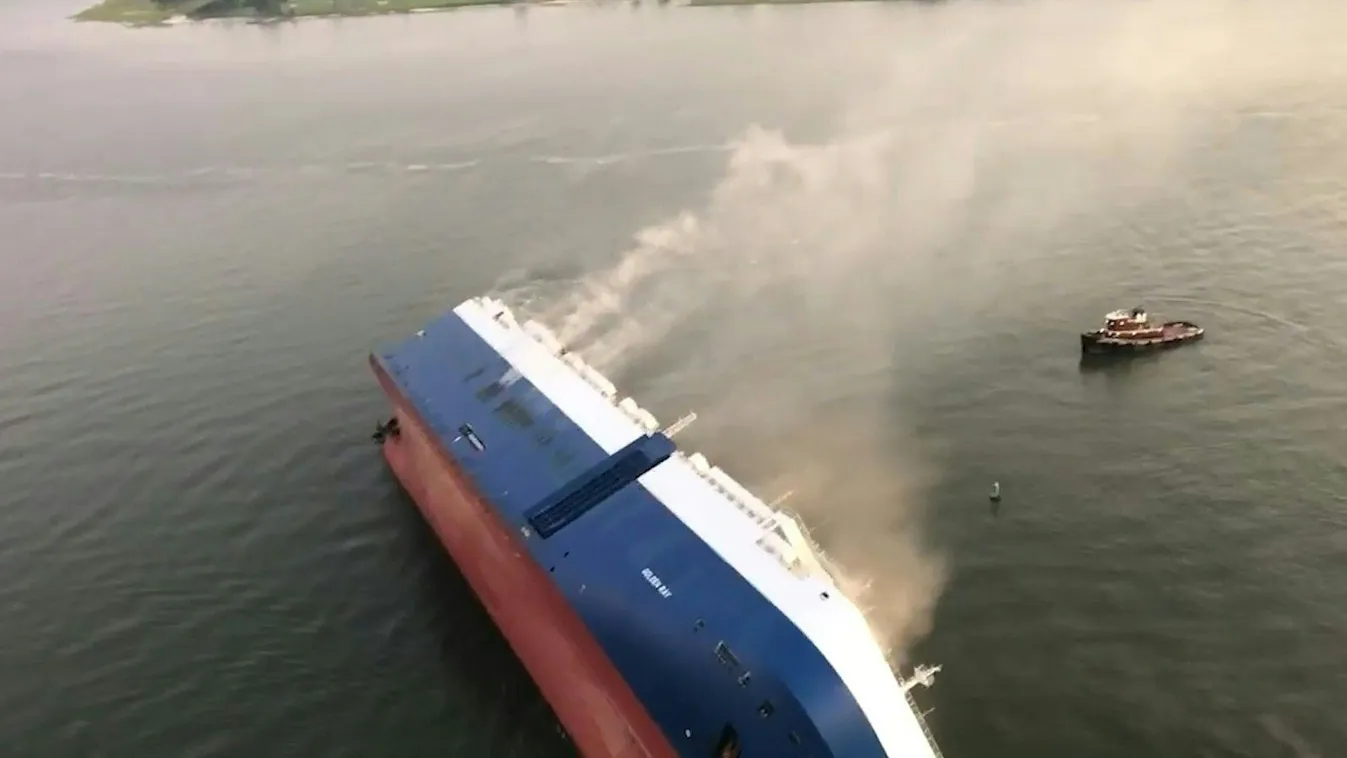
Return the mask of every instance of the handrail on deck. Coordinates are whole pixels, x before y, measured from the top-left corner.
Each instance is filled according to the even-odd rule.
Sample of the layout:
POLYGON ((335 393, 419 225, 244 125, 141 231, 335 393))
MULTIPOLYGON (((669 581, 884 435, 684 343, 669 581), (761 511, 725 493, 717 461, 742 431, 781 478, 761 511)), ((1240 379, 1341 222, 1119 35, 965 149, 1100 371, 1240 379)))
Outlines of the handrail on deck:
POLYGON ((912 695, 910 689, 904 691, 904 695, 914 716, 920 727, 933 753, 936 758, 943 758, 943 755, 938 746, 931 730, 925 719, 919 706, 912 695))

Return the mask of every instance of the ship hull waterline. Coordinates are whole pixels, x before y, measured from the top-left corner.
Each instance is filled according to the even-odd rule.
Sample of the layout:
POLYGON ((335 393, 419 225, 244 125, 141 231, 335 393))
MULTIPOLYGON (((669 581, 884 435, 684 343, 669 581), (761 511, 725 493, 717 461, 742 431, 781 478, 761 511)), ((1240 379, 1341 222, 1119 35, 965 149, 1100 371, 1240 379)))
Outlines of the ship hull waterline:
POLYGON ((393 408, 401 432, 384 440, 383 454, 392 472, 408 493, 554 711, 569 736, 585 758, 675 758, 678 754, 557 588, 448 454, 376 359, 371 356, 370 364, 393 408))
POLYGON ((1121 356, 1163 351, 1202 340, 1205 335, 1205 330, 1187 322, 1172 322, 1165 325, 1167 331, 1160 336, 1148 339, 1113 338, 1104 336, 1099 332, 1085 332, 1080 335, 1081 350, 1083 354, 1097 356, 1121 356))

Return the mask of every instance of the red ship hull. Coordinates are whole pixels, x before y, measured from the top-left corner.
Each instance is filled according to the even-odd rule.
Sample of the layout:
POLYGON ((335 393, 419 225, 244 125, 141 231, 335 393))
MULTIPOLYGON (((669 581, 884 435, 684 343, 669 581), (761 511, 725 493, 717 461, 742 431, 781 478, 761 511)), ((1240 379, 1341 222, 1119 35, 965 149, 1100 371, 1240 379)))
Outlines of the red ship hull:
POLYGON ((552 707, 573 742, 586 758, 674 758, 678 755, 545 571, 528 556, 513 530, 480 495, 459 466, 442 450, 436 438, 377 361, 370 359, 375 375, 394 406, 400 433, 383 441, 383 453, 393 472, 418 507, 552 707))

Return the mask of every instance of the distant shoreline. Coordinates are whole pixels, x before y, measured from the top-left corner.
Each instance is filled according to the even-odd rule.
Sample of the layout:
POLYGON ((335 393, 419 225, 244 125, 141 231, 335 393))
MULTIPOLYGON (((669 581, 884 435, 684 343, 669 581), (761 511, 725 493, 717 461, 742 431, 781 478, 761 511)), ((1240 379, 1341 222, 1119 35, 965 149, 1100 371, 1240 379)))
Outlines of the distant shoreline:
POLYGON ((218 19, 239 19, 270 22, 309 17, 352 17, 447 10, 466 7, 507 5, 514 4, 518 0, 106 0, 73 16, 76 21, 108 22, 141 26, 170 25, 192 21, 218 19))
MULTIPOLYGON (((76 14, 73 19, 79 21, 106 22, 137 26, 169 26, 192 21, 219 19, 240 19, 261 22, 275 22, 301 18, 338 18, 443 11, 470 7, 520 5, 568 5, 572 0, 104 0, 98 4, 76 14)), ((886 0, 671 0, 630 0, 634 2, 648 2, 699 7, 814 4, 831 3, 882 2, 886 0)))
POLYGON ((892 0, 684 0, 684 4, 691 6, 707 7, 718 6, 744 6, 767 5, 794 5, 817 4, 842 3, 884 2, 892 0))

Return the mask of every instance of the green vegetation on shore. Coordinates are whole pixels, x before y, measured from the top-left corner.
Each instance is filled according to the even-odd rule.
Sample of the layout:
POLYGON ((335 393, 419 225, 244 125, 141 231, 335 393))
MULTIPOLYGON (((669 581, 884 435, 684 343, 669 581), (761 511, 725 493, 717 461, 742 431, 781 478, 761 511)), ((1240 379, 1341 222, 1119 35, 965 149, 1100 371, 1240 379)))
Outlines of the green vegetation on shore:
MULTIPOLYGON (((137 25, 158 25, 180 20, 231 18, 273 21, 305 17, 360 16, 420 12, 474 6, 503 5, 546 0, 104 0, 74 16, 75 20, 110 22, 137 25)), ((884 0, 681 0, 681 4, 696 6, 731 6, 809 4, 839 2, 880 2, 884 0)), ((662 5, 670 0, 655 0, 662 5)))
POLYGON ((469 6, 506 4, 514 0, 105 0, 76 15, 76 20, 111 22, 142 25, 165 23, 175 18, 198 19, 225 18, 247 18, 261 20, 276 20, 312 16, 358 16, 434 10, 469 6))
POLYGON ((880 2, 884 0, 685 0, 689 6, 738 6, 771 5, 810 4, 831 3, 880 2))

